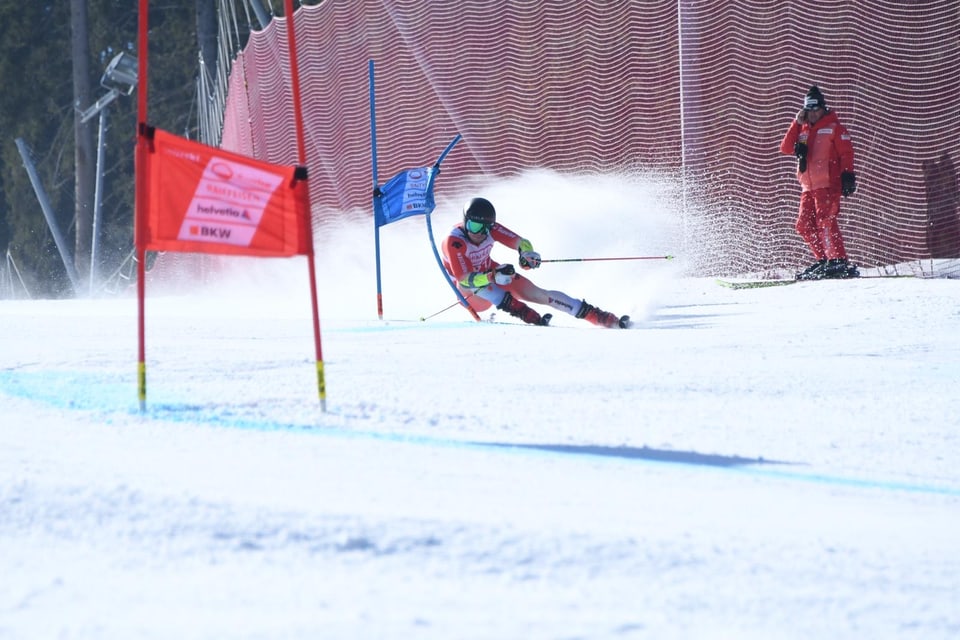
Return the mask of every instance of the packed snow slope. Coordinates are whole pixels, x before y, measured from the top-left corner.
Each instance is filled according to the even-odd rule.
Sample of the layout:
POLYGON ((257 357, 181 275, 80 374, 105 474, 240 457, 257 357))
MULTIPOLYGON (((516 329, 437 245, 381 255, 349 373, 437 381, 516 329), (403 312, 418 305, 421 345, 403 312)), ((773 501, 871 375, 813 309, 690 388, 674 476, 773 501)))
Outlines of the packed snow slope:
MULTIPOLYGON (((236 260, 226 275, 193 290, 147 282, 147 402, 141 412, 136 389, 137 300, 0 301, 0 638, 956 638, 960 631, 960 281, 909 278, 799 283, 788 287, 734 291, 686 274, 683 253, 655 198, 589 196, 616 224, 611 228, 570 211, 587 205, 559 189, 556 215, 523 215, 523 197, 497 190, 503 222, 530 238, 546 258, 675 253, 676 261, 551 264, 529 274, 539 282, 638 320, 634 331, 598 329, 559 313, 554 327, 526 327, 503 317, 478 324, 457 307, 421 321, 454 301, 433 260, 422 219, 383 228, 384 321, 377 319, 372 229, 347 227, 329 232, 334 248, 317 257, 326 406, 319 406, 306 260, 236 260)), ((433 220, 438 238, 457 217, 439 209, 433 220)))

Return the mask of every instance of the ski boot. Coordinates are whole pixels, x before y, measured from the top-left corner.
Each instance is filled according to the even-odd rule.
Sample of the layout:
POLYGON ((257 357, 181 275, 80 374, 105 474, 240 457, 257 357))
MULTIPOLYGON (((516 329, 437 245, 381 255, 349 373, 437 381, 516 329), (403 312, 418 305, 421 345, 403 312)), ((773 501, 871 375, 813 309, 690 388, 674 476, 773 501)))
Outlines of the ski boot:
POLYGON ((618 317, 612 313, 600 309, 590 304, 583 300, 580 309, 575 316, 577 319, 584 319, 595 325, 610 328, 629 328, 632 324, 628 315, 618 317))
POLYGON ((821 277, 827 279, 843 279, 860 277, 859 271, 856 266, 852 264, 845 258, 830 259, 823 268, 821 277))
POLYGON ((503 299, 497 308, 504 311, 528 324, 543 326, 548 326, 553 314, 545 314, 542 316, 537 312, 522 302, 516 299, 508 292, 506 292, 503 299))
POLYGON ((796 274, 796 280, 815 280, 823 277, 823 270, 827 265, 828 260, 824 259, 816 262, 811 265, 804 270, 796 274))

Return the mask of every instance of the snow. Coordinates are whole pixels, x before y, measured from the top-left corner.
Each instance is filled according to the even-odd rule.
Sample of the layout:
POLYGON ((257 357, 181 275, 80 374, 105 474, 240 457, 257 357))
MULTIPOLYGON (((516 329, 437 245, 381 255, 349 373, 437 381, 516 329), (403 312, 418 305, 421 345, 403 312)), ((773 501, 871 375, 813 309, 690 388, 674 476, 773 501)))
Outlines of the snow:
MULTIPOLYGON (((943 279, 862 279, 734 291, 717 286, 713 279, 689 277, 655 184, 629 184, 586 194, 583 184, 545 186, 535 177, 490 189, 504 223, 529 236, 545 258, 676 253, 678 261, 552 264, 529 274, 540 283, 637 319, 636 330, 601 330, 559 313, 550 328, 473 321, 457 307, 419 321, 454 301, 429 251, 422 218, 382 228, 384 321, 377 320, 371 228, 348 226, 329 232, 334 248, 317 255, 327 412, 320 411, 305 260, 234 260, 227 274, 204 287, 175 291, 147 280, 147 402, 141 413, 136 392, 136 299, 130 292, 114 300, 0 301, 0 638, 954 638, 960 634, 960 281, 943 279), (548 191, 555 216, 524 215, 533 190, 548 191), (579 216, 586 202, 607 212, 608 228, 579 216)), ((433 221, 438 237, 457 217, 438 209, 433 221)))

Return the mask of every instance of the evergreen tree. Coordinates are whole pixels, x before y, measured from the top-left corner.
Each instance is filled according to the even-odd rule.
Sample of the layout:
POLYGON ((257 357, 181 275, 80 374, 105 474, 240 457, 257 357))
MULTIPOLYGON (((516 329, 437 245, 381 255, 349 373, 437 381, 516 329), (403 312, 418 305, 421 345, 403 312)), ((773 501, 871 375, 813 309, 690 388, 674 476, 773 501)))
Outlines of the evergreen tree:
MULTIPOLYGON (((60 0, 33 0, 0 5, 0 114, 0 257, 9 249, 32 295, 42 297, 72 296, 71 285, 14 141, 20 137, 32 150, 33 159, 61 230, 71 251, 75 245, 75 110, 88 108, 90 104, 76 104, 73 87, 71 4, 60 0)), ((196 81, 199 45, 209 45, 209 12, 216 0, 178 0, 150 3, 149 124, 196 139, 196 81), (202 34, 197 33, 198 24, 206 25, 202 34)), ((133 247, 134 155, 137 108, 135 94, 118 98, 108 108, 103 167, 103 197, 97 251, 100 275, 109 277, 130 255, 133 247)), ((122 51, 137 55, 138 0, 87 0, 90 84, 94 89, 86 101, 92 103, 107 91, 99 85, 102 72, 113 57, 122 51)), ((95 148, 97 143, 97 117, 92 122, 95 148)), ((242 5, 245 0, 230 0, 242 5)))
POLYGON ((14 141, 20 137, 33 151, 33 157, 61 229, 66 230, 72 216, 73 194, 73 114, 69 31, 70 13, 69 3, 50 1, 0 4, 0 86, 5 87, 0 95, 0 154, 3 200, 0 204, 0 214, 6 230, 7 245, 0 247, 5 255, 8 246, 30 290, 41 295, 71 293, 65 271, 14 141))

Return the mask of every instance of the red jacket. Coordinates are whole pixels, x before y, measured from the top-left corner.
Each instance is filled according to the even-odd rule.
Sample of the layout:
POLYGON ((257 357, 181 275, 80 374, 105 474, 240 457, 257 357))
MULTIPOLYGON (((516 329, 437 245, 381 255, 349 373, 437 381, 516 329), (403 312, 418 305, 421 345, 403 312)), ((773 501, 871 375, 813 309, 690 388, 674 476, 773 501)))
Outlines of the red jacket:
POLYGON ((798 141, 807 141, 807 168, 803 173, 798 170, 797 175, 803 191, 827 188, 840 192, 841 188, 840 173, 854 171, 854 152, 850 136, 833 111, 828 111, 813 125, 805 124, 801 125, 794 119, 780 146, 781 153, 795 155, 795 145, 798 141))
POLYGON ((513 249, 519 249, 525 240, 509 229, 499 223, 494 223, 493 227, 480 244, 473 244, 467 237, 462 225, 454 227, 441 247, 443 254, 443 264, 448 273, 463 287, 485 286, 491 279, 483 277, 471 278, 472 275, 486 273, 500 265, 490 257, 495 241, 513 249))

